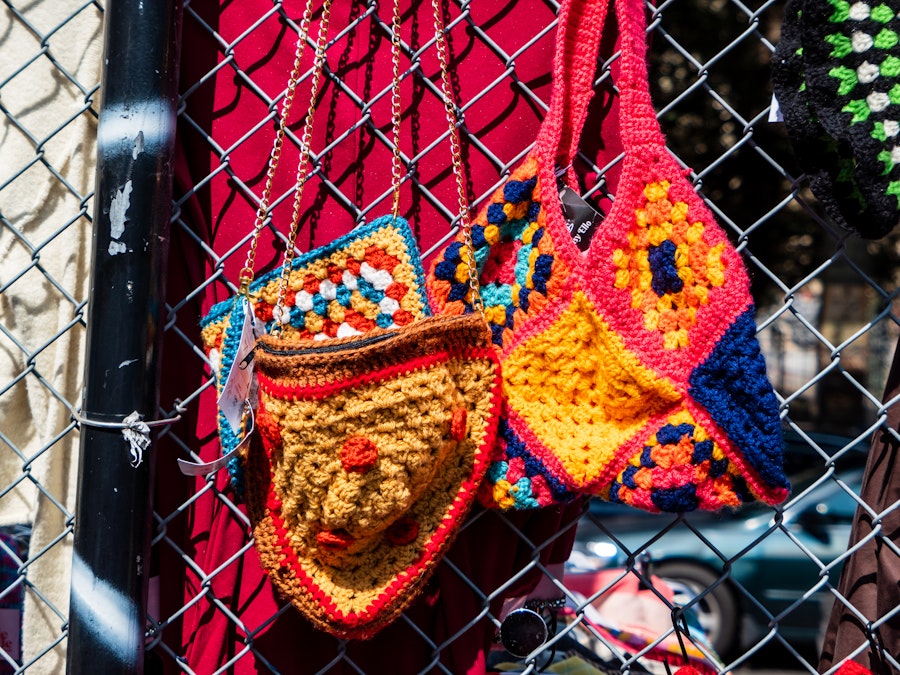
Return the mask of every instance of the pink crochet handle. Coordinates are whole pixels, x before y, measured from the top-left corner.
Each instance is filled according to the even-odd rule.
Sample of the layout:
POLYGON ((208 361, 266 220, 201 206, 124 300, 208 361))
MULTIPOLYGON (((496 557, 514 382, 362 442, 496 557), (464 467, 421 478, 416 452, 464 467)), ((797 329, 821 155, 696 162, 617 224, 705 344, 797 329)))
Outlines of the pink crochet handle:
POLYGON ((620 134, 625 150, 642 145, 652 145, 662 150, 665 144, 651 100, 646 62, 646 5, 644 0, 564 0, 560 5, 553 73, 554 84, 549 111, 538 135, 537 148, 544 157, 555 155, 557 165, 568 167, 576 155, 593 92, 594 80, 597 74, 598 51, 607 21, 618 23, 620 48, 619 75, 616 80, 620 98, 620 134), (614 4, 614 16, 608 17, 608 6, 614 4))

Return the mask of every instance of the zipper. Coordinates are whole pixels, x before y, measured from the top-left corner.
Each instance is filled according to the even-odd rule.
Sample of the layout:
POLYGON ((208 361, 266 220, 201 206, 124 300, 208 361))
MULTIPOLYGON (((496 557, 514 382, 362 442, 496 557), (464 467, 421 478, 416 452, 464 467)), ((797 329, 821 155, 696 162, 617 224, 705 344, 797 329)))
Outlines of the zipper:
POLYGON ((346 351, 378 343, 394 337, 397 333, 385 333, 361 338, 350 343, 346 343, 338 345, 332 344, 325 344, 298 349, 282 349, 274 348, 264 343, 260 342, 257 346, 268 354, 279 355, 301 355, 313 353, 328 353, 346 351))

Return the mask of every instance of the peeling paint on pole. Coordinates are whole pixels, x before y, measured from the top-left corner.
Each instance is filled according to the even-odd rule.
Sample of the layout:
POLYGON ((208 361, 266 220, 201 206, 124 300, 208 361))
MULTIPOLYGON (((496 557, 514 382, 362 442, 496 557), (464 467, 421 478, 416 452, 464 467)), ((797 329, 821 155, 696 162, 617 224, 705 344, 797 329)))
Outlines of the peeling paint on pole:
POLYGON ((125 231, 125 223, 128 209, 130 205, 130 198, 133 188, 133 182, 129 179, 122 188, 115 193, 110 205, 110 233, 111 239, 108 250, 110 256, 126 252, 127 248, 125 244, 119 240, 123 235, 125 231))
POLYGON ((154 449, 150 427, 142 420, 156 420, 159 408, 158 387, 172 197, 182 0, 162 0, 152 3, 107 0, 105 15, 105 64, 98 130, 98 156, 93 225, 94 229, 84 391, 74 543, 75 554, 69 620, 67 672, 71 675, 138 675, 143 674, 148 574, 144 562, 149 556, 152 519, 154 449))

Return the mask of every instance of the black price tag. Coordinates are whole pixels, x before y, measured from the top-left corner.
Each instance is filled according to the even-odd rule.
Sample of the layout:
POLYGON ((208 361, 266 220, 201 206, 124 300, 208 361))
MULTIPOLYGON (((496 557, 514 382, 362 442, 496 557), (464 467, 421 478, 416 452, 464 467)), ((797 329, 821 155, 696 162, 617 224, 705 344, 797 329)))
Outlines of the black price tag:
POLYGON ((563 184, 560 188, 559 196, 566 225, 575 243, 582 252, 587 251, 597 226, 604 217, 571 188, 563 184))

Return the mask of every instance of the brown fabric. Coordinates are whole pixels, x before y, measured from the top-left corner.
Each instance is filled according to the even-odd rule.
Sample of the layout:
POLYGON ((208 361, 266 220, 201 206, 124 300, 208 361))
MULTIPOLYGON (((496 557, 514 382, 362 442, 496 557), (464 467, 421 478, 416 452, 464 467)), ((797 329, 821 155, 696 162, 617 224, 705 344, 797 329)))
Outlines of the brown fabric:
MULTIPOLYGON (((866 628, 900 606, 900 557, 896 552, 896 544, 900 542, 900 508, 894 509, 878 521, 860 507, 855 516, 851 535, 850 548, 867 538, 880 525, 880 531, 851 555, 845 564, 838 588, 846 603, 838 597, 833 607, 819 664, 819 672, 824 672, 845 659, 862 646, 867 647, 852 659, 878 675, 900 675, 897 660, 900 649, 900 612, 870 631, 866 628)), ((900 442, 892 432, 900 432, 900 402, 896 402, 887 409, 886 423, 873 437, 860 496, 877 515, 900 502, 900 454, 900 442)), ((887 402, 900 395, 900 348, 895 353, 883 400, 887 402)))
POLYGON ((285 339, 268 335, 262 336, 258 342, 254 358, 260 370, 267 378, 280 381, 287 380, 297 386, 313 386, 345 381, 360 375, 406 362, 413 356, 424 356, 443 351, 462 353, 472 349, 487 349, 491 347, 490 334, 481 315, 468 315, 464 317, 434 316, 422 319, 409 326, 387 330, 375 330, 365 335, 333 339, 323 342, 285 339))

